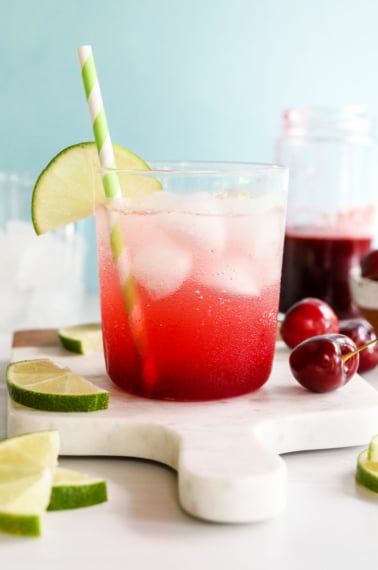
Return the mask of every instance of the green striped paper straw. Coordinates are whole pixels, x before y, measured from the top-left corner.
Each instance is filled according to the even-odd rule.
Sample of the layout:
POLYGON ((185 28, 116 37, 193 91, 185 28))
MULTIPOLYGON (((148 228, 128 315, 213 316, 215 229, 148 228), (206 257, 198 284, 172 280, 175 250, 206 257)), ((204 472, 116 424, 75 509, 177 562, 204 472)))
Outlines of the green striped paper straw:
MULTIPOLYGON (((89 45, 78 47, 78 56, 81 69, 83 83, 89 110, 94 135, 100 162, 103 169, 116 168, 116 164, 102 97, 97 75, 92 49, 89 45)), ((122 196, 117 174, 115 173, 108 173, 103 175, 103 184, 106 197, 110 200, 114 198, 122 196)))
MULTIPOLYGON (((142 361, 145 381, 151 384, 154 374, 154 365, 147 356, 146 345, 146 338, 143 315, 133 278, 128 269, 129 264, 127 259, 118 214, 112 210, 108 210, 110 235, 110 242, 113 256, 116 262, 122 289, 124 302, 135 344, 142 361)), ((77 52, 81 70, 83 83, 87 101, 100 164, 103 169, 116 169, 116 164, 110 135, 91 46, 85 45, 78 48, 77 52)), ((106 172, 101 177, 108 204, 122 195, 117 172, 106 172)))
MULTIPOLYGON (((122 196, 118 176, 116 172, 107 172, 106 169, 116 169, 116 163, 102 97, 92 50, 91 46, 86 45, 78 48, 78 56, 81 69, 82 79, 89 111, 100 164, 104 171, 102 175, 102 181, 105 195, 109 203, 114 199, 122 196)), ((121 276, 123 276, 122 283, 125 282, 126 277, 124 268, 127 264, 126 260, 121 264, 122 255, 124 251, 122 235, 117 215, 110 211, 109 215, 110 219, 111 244, 113 255, 119 266, 121 276)))

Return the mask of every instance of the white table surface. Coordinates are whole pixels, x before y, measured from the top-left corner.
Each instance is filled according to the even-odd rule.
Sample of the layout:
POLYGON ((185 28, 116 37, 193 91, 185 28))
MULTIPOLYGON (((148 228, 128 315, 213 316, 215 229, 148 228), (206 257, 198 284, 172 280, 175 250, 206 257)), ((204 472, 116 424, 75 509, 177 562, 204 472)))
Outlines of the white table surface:
MULTIPOLYGON (((1 568, 27 566, 28 570, 38 570, 126 568, 130 570, 200 570, 204 569, 231 570, 253 570, 278 569, 303 570, 338 568, 355 570, 363 562, 374 568, 376 564, 378 525, 378 497, 356 486, 354 478, 357 453, 364 447, 296 453, 285 456, 289 475, 288 504, 282 515, 264 523, 240 525, 220 525, 201 522, 185 514, 177 504, 175 472, 164 466, 145 461, 115 458, 60 458, 60 465, 105 478, 107 482, 109 499, 107 503, 84 509, 46 513, 43 523, 43 533, 41 538, 23 538, 0 533, 0 552, 1 568)), ((10 356, 11 334, 0 334, 0 375, 3 380, 5 367, 10 356)), ((6 389, 3 381, 0 384, 0 438, 6 437, 6 389)), ((365 377, 378 390, 378 371, 374 371, 365 377)))

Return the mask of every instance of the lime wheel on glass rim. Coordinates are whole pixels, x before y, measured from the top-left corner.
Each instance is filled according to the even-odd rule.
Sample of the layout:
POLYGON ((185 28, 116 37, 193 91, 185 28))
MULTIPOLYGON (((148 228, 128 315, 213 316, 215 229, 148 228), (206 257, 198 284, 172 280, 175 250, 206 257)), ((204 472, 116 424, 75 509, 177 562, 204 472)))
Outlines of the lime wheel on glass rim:
MULTIPOLYGON (((32 201, 32 220, 36 234, 42 234, 47 232, 94 215, 96 207, 105 204, 107 200, 103 188, 101 174, 101 169, 95 142, 82 142, 66 148, 56 155, 48 164, 38 177, 33 190, 32 201)), ((120 188, 128 197, 141 196, 160 189, 160 184, 156 179, 145 177, 130 177, 123 179, 125 183, 120 188)), ((113 145, 114 154, 118 169, 143 170, 150 170, 148 164, 141 158, 132 152, 118 145, 113 145)))

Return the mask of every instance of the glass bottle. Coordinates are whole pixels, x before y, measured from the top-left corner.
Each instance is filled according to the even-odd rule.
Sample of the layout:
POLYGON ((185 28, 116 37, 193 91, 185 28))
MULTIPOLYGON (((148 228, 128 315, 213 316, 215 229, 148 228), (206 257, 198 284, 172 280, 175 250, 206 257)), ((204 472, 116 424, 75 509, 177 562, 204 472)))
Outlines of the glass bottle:
POLYGON ((289 193, 280 302, 280 311, 285 312, 292 304, 305 297, 318 297, 329 303, 340 318, 349 318, 358 315, 358 311, 351 298, 348 281, 350 270, 372 246, 378 197, 378 163, 377 146, 374 134, 375 122, 365 106, 350 105, 337 108, 307 108, 286 110, 282 117, 282 133, 276 142, 276 163, 290 167, 289 193))

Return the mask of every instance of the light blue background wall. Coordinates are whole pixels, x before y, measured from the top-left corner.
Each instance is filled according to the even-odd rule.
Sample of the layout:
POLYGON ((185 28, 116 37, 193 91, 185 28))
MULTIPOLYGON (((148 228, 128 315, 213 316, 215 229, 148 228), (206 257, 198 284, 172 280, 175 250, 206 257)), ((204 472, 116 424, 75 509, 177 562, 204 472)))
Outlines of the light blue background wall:
POLYGON ((75 48, 84 43, 92 43, 113 140, 130 148, 145 158, 169 158, 228 159, 270 161, 273 155, 273 142, 279 128, 281 110, 288 106, 310 104, 367 103, 375 112, 378 107, 378 0, 15 0, 0 0, 0 171, 29 170, 38 173, 59 150, 71 144, 93 138, 83 92, 75 48))
POLYGON ((30 169, 39 171, 57 151, 70 144, 92 138, 75 51, 80 44, 92 43, 113 139, 145 157, 271 160, 273 139, 278 129, 281 110, 288 105, 357 102, 378 106, 378 2, 373 0, 34 0, 0 0, 0 113, 0 170, 30 169))

